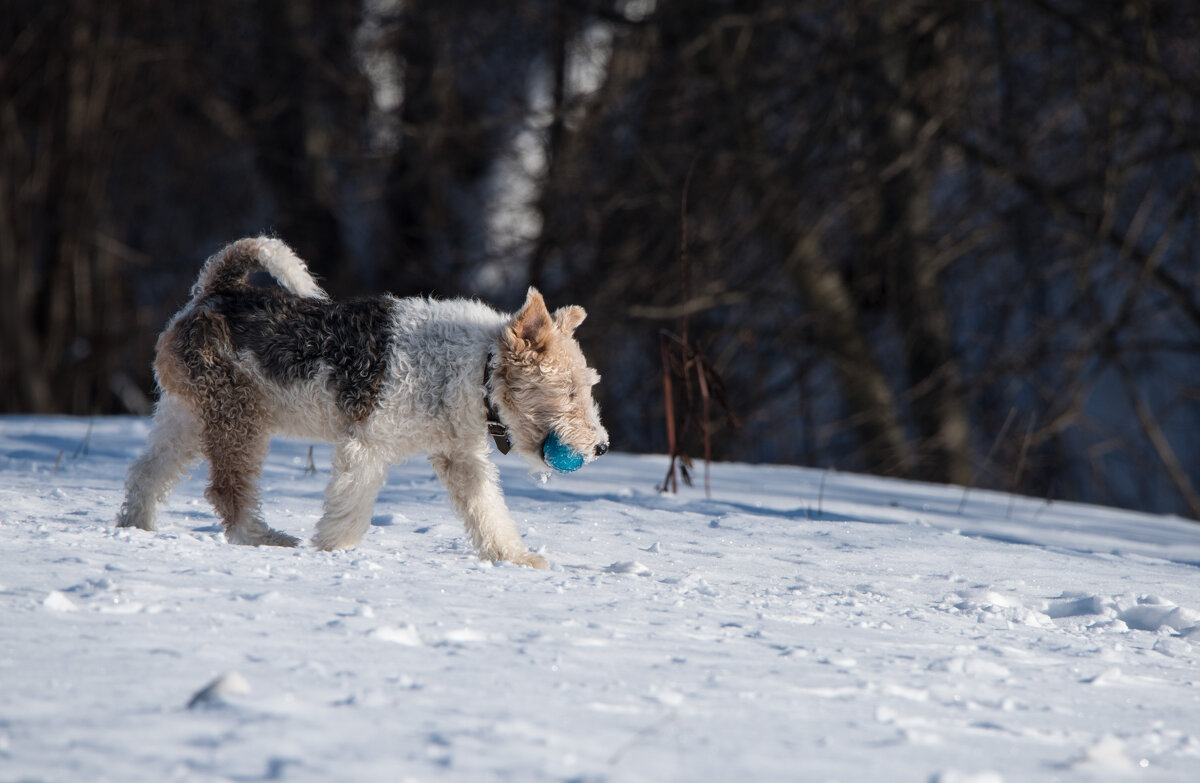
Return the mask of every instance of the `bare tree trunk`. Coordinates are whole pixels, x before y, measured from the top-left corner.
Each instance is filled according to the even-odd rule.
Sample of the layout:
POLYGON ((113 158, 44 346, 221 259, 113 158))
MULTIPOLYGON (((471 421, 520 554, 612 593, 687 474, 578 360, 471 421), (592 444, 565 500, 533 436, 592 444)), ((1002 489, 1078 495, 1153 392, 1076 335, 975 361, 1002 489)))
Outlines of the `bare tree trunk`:
POLYGON ((452 295, 469 292, 470 273, 487 261, 487 185, 497 153, 519 114, 497 83, 479 79, 479 73, 492 67, 505 69, 506 79, 499 84, 509 88, 521 84, 528 52, 507 49, 523 31, 504 27, 515 24, 516 14, 497 16, 493 8, 438 0, 415 0, 405 3, 400 25, 397 52, 404 62, 404 100, 401 112, 402 139, 387 174, 386 204, 391 243, 395 249, 384 282, 394 290, 452 295))
POLYGON ((890 137, 897 153, 923 162, 896 175, 883 187, 884 215, 895 215, 895 224, 887 230, 896 238, 888 255, 895 268, 894 303, 902 336, 905 365, 910 384, 908 401, 921 439, 921 475, 931 480, 967 484, 972 481, 968 417, 960 395, 960 380, 949 315, 944 300, 941 277, 931 242, 930 185, 931 175, 915 137, 913 114, 896 107, 888 118, 890 137))
POLYGON ((0 144, 5 172, 0 197, 0 253, 3 343, 14 351, 13 361, 0 362, 0 384, 6 408, 39 412, 66 411, 85 414, 107 406, 110 395, 106 382, 117 364, 119 315, 127 302, 120 277, 98 241, 106 208, 105 186, 117 139, 111 116, 128 67, 118 43, 119 14, 91 0, 76 0, 68 9, 32 3, 13 8, 0 44, 6 67, 0 70, 0 144))
POLYGON ((352 4, 328 4, 311 0, 264 0, 255 6, 262 31, 282 26, 282 34, 263 34, 260 54, 263 74, 260 90, 246 96, 242 116, 262 118, 250 124, 258 160, 258 168, 277 202, 275 231, 292 244, 334 293, 352 293, 360 286, 346 246, 346 239, 338 209, 338 165, 345 165, 345 146, 354 145, 358 135, 355 106, 362 100, 363 87, 358 79, 351 49, 356 17, 352 4))
POLYGON ((893 270, 892 301, 901 334, 905 366, 909 381, 908 400, 920 439, 920 475, 931 480, 969 485, 972 479, 969 420, 960 393, 960 379, 949 314, 943 300, 942 273, 933 247, 932 189, 933 171, 937 163, 927 142, 928 138, 914 113, 905 103, 910 84, 926 75, 913 70, 938 58, 931 34, 919 35, 897 28, 899 14, 883 17, 882 42, 897 42, 881 62, 881 77, 890 85, 895 96, 884 118, 884 132, 878 146, 876 170, 892 174, 883 178, 880 193, 880 224, 876 227, 875 264, 893 270))
MULTIPOLYGON (((545 182, 557 183, 557 168, 565 139, 567 59, 572 33, 566 3, 555 3, 552 43, 552 117, 547 133, 545 182)), ((543 287, 550 246, 547 241, 537 241, 531 253, 528 276, 530 285, 543 287)), ((553 221, 554 200, 552 187, 545 187, 539 205, 544 225, 553 221)))
POLYGON ((914 475, 915 461, 901 420, 900 407, 859 323, 856 305, 841 276, 825 257, 820 247, 820 224, 796 243, 786 262, 786 268, 805 297, 805 304, 812 311, 817 341, 836 371, 852 415, 852 424, 858 435, 870 471, 904 477, 914 475))

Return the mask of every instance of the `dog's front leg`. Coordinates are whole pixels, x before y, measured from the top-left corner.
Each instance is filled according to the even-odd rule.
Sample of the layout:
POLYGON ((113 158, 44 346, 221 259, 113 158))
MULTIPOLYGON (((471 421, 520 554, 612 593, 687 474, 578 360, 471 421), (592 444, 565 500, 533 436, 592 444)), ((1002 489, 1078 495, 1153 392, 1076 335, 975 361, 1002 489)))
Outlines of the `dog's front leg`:
POLYGON ((352 439, 336 445, 333 457, 332 475, 326 490, 323 515, 317 526, 312 542, 316 547, 325 550, 353 547, 360 541, 369 526, 374 502, 386 476, 387 462, 381 458, 376 450, 356 440, 352 439))
POLYGON ((504 502, 499 484, 498 469, 485 455, 471 455, 451 457, 436 455, 430 457, 430 461, 449 494, 449 501, 456 512, 464 521, 466 529, 480 558, 495 561, 502 560, 539 569, 549 568, 547 559, 528 550, 524 544, 504 502))
POLYGON ((156 407, 153 424, 145 451, 129 469, 126 484, 126 498, 117 520, 118 527, 133 527, 154 531, 157 506, 164 501, 189 463, 195 460, 200 451, 200 423, 198 417, 179 398, 165 393, 156 407))

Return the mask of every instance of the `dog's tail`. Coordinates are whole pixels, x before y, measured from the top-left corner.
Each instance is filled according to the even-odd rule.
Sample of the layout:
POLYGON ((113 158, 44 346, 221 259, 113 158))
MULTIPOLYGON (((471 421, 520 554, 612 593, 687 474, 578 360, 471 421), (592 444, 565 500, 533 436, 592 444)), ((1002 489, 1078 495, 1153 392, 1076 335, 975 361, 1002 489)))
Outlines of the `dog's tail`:
POLYGON ((298 296, 319 299, 329 299, 327 295, 309 272, 304 262, 281 240, 264 236, 238 240, 226 246, 207 260, 192 291, 193 300, 210 295, 247 288, 249 275, 258 271, 266 272, 285 289, 298 296))

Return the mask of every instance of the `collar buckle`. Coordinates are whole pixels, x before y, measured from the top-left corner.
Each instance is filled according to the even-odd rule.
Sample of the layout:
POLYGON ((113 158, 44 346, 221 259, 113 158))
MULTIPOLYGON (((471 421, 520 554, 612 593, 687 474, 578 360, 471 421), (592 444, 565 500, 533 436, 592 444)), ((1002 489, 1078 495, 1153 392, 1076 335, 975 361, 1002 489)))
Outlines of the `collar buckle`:
MULTIPOLYGON (((503 424, 497 420, 490 419, 487 423, 488 432, 493 438, 500 453, 504 456, 512 450, 512 442, 508 434, 507 428, 503 424)), ((495 416, 494 411, 489 411, 490 416, 495 416)))

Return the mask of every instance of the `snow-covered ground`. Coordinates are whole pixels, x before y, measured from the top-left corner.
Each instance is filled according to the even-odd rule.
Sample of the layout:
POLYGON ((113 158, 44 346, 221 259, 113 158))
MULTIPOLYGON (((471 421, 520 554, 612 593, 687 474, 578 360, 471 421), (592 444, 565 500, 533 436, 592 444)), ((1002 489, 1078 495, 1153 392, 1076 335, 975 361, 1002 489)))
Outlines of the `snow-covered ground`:
MULTIPOLYGON (((227 545, 204 497, 202 467, 173 494, 155 534, 113 528, 125 469, 145 440, 143 419, 0 418, 0 781, 881 781, 1200 780, 1200 525, 1183 520, 989 493, 852 475, 779 467, 715 464, 711 500, 699 489, 659 495, 665 458, 610 454, 576 474, 536 486, 516 458, 500 458, 508 500, 527 540, 557 564, 548 573, 476 561, 426 462, 393 468, 367 539, 353 551, 257 549, 227 545)), ((306 472, 309 443, 278 441, 264 479, 267 520, 288 533, 310 535, 318 518, 330 451, 316 446, 317 476, 306 472)))

